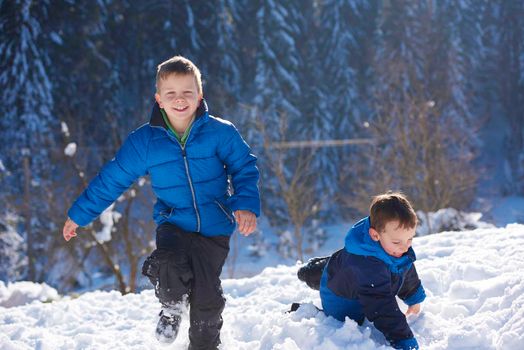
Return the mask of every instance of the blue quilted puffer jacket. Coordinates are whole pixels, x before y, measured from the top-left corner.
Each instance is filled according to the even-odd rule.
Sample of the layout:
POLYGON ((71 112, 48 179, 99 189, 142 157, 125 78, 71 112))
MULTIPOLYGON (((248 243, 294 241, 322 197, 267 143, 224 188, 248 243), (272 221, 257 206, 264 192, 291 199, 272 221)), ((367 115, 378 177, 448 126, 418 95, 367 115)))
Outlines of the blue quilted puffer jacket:
POLYGON ((170 222, 187 231, 196 232, 206 236, 231 235, 236 225, 233 212, 237 210, 248 210, 260 216, 260 203, 258 187, 259 172, 256 166, 256 158, 233 124, 225 120, 208 115, 206 102, 203 100, 197 111, 197 115, 184 147, 169 130, 162 117, 159 106, 155 102, 150 122, 140 127, 131 133, 113 159, 107 163, 71 207, 68 213, 69 217, 80 226, 88 225, 109 206, 140 176, 149 175, 151 180, 152 188, 157 197, 153 215, 156 223, 170 222), (228 176, 231 178, 234 194, 230 194, 228 176))

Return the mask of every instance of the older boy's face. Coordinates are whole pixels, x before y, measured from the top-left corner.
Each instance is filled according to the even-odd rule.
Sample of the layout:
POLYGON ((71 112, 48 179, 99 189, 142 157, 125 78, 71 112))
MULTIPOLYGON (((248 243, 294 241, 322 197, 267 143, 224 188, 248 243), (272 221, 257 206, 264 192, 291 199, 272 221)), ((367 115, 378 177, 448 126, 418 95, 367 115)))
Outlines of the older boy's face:
POLYGON ((413 237, 415 236, 416 227, 410 228, 399 227, 399 221, 393 221, 386 223, 384 230, 380 233, 371 227, 369 233, 372 239, 379 242, 388 255, 396 257, 401 257, 411 246, 413 237))
POLYGON ((180 75, 182 74, 171 74, 166 78, 160 80, 158 88, 160 90, 154 95, 160 107, 164 109, 171 122, 180 123, 187 122, 193 118, 202 98, 202 94, 198 92, 196 80, 194 76, 190 74, 180 75))

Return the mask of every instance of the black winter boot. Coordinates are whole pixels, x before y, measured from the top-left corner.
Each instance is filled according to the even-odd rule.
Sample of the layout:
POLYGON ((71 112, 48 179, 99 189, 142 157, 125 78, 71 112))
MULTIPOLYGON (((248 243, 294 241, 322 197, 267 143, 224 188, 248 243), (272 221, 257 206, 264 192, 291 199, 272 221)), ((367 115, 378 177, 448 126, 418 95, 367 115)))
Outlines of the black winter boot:
POLYGON ((330 256, 320 257, 311 258, 306 265, 302 266, 297 272, 297 277, 302 281, 306 283, 311 289, 319 290, 321 277, 324 269, 329 260, 330 256))
POLYGON ((172 343, 177 337, 181 321, 181 315, 175 312, 170 312, 164 309, 159 314, 160 317, 156 329, 156 337, 159 342, 166 343, 172 343))

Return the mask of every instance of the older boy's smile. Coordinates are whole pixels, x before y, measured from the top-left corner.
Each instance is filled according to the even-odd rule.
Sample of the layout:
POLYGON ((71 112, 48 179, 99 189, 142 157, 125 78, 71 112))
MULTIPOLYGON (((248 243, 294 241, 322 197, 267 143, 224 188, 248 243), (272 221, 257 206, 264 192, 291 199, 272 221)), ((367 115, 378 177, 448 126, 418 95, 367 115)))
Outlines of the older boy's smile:
POLYGON ((160 80, 158 88, 159 91, 155 94, 155 98, 160 107, 163 108, 167 115, 170 123, 177 132, 183 133, 191 123, 195 116, 196 111, 200 103, 202 96, 198 89, 196 80, 194 76, 190 74, 183 75, 177 74, 171 74, 164 79, 160 80))

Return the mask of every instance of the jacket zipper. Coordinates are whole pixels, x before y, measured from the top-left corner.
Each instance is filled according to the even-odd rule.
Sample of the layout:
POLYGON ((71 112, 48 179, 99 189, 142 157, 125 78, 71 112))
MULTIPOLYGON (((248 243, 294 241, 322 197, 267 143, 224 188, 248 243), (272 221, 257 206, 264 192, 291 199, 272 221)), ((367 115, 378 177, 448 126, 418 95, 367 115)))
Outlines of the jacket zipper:
POLYGON ((215 200, 215 202, 232 223, 234 223, 234 218, 230 215, 222 204, 217 200, 215 200))
POLYGON ((158 126, 153 126, 161 129, 166 133, 169 138, 174 139, 181 148, 184 161, 185 168, 186 174, 189 184, 192 196, 193 204, 197 220, 197 227, 196 232, 200 232, 200 228, 201 224, 200 217, 198 209, 196 202, 196 197, 193 185, 192 180, 189 173, 189 168, 185 148, 185 146, 187 143, 191 134, 192 129, 190 130, 185 143, 183 147, 179 141, 175 138, 169 135, 169 131, 162 127, 158 126))
MULTIPOLYGON (((185 148, 185 144, 183 147, 179 142, 179 144, 181 148, 185 166, 186 173, 188 180, 192 196, 193 201, 193 205, 195 210, 197 221, 197 227, 196 232, 200 232, 200 217, 196 202, 196 198, 194 189, 192 181, 190 176, 189 171, 188 163, 185 148)), ((189 134, 186 140, 186 145, 189 138, 189 134)))
POLYGON ((194 124, 193 124, 191 129, 188 134, 186 141, 183 147, 177 139, 169 135, 169 131, 164 128, 160 126, 153 126, 161 129, 166 133, 169 138, 174 139, 181 148, 185 166, 186 174, 189 184, 192 196, 193 204, 197 220, 197 227, 196 232, 200 232, 201 221, 198 209, 196 202, 196 197, 193 185, 192 180, 189 173, 189 168, 185 148, 185 146, 189 140, 194 124))

